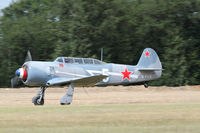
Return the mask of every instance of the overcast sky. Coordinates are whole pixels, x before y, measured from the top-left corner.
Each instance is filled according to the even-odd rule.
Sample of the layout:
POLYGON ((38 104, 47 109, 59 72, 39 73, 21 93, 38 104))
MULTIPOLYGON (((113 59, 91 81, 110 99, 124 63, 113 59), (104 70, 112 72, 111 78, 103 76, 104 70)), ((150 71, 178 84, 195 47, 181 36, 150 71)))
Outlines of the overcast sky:
POLYGON ((9 4, 14 0, 0 0, 0 10, 8 6, 9 6, 9 4))

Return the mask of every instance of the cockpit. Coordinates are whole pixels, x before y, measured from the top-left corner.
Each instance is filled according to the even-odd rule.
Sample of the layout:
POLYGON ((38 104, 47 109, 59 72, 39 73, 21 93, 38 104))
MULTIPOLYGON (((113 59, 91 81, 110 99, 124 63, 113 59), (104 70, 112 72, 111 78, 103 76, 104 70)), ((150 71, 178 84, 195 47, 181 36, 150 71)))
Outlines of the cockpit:
POLYGON ((101 61, 96 59, 90 58, 82 58, 68 57, 60 57, 56 58, 55 62, 65 63, 76 64, 103 64, 105 63, 101 61))

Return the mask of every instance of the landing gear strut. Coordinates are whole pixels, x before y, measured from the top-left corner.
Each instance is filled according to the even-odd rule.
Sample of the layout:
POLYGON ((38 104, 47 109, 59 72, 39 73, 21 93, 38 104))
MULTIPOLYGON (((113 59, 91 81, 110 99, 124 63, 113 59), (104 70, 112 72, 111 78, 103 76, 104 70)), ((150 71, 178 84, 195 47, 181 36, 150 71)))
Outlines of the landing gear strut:
POLYGON ((34 103, 34 105, 44 105, 44 95, 46 88, 47 87, 40 87, 38 91, 37 95, 32 98, 32 103, 34 103))
POLYGON ((146 81, 144 84, 145 89, 146 88, 148 88, 148 83, 146 81))
POLYGON ((74 86, 72 82, 69 86, 69 87, 67 91, 66 95, 63 96, 60 100, 60 104, 63 105, 67 105, 71 104, 73 97, 74 90, 74 86))

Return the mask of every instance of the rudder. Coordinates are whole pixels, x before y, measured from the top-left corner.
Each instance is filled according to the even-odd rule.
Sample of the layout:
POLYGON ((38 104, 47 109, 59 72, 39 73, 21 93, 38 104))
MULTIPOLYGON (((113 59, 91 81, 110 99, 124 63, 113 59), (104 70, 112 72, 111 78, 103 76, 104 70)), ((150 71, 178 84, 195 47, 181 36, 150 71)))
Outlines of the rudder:
POLYGON ((162 70, 162 65, 158 56, 156 52, 151 48, 148 48, 144 49, 144 50, 141 56, 137 65, 138 68, 151 69, 155 69, 162 70))

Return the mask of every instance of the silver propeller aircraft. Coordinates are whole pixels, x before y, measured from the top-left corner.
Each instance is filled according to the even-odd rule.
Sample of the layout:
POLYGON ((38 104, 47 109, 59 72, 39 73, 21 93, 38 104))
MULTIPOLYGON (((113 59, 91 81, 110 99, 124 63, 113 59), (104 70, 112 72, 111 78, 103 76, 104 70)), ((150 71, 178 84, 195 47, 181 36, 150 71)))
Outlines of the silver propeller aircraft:
POLYGON ((145 87, 149 87, 145 82, 148 81, 160 78, 162 73, 162 67, 161 63, 157 54, 154 50, 150 48, 146 48, 143 52, 137 65, 134 66, 130 65, 126 65, 110 63, 106 63, 96 59, 88 58, 63 57, 58 57, 55 61, 51 62, 33 61, 29 61, 24 63, 20 69, 16 70, 16 76, 20 78, 25 85, 30 86, 40 86, 39 90, 36 96, 31 101, 36 105, 44 105, 44 95, 46 87, 55 86, 61 86, 70 85, 65 95, 60 100, 61 105, 71 104, 72 100, 74 91, 74 86, 96 86, 119 85, 126 85, 140 82, 144 83, 145 87))

